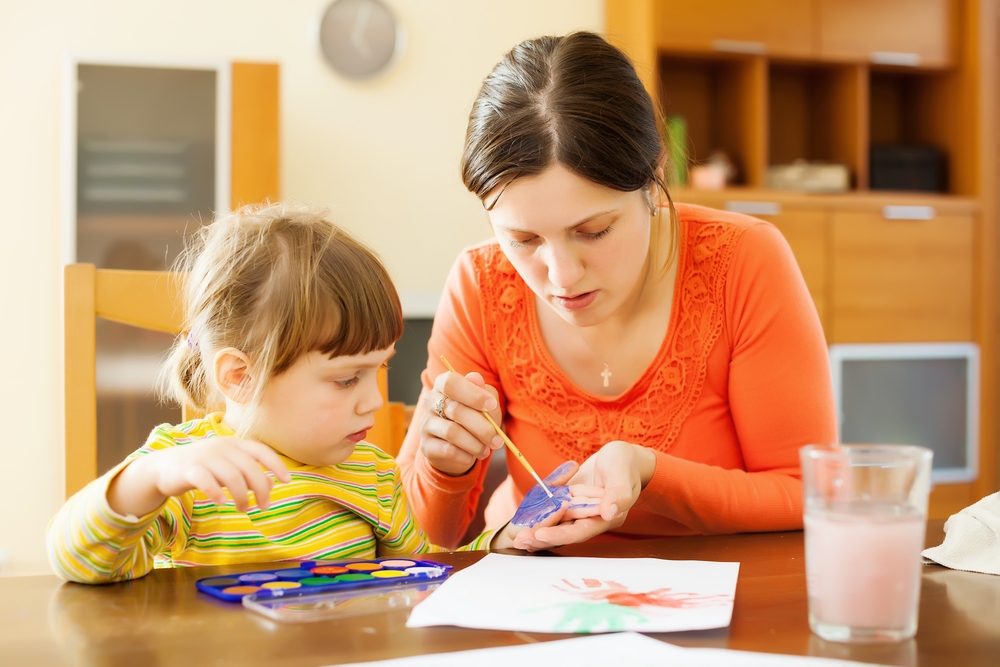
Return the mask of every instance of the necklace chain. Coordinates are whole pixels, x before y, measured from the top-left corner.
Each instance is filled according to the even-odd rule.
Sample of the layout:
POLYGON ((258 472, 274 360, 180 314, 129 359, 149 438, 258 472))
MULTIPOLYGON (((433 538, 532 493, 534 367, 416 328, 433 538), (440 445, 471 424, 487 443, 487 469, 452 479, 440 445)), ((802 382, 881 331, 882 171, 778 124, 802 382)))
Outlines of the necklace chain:
POLYGON ((582 330, 578 326, 577 328, 584 343, 599 360, 603 363, 604 367, 601 373, 604 387, 609 387, 612 374, 609 367, 609 363, 614 357, 629 331, 630 326, 638 310, 648 278, 650 267, 649 264, 645 273, 642 285, 635 305, 623 329, 623 333, 613 348, 610 356, 606 359, 596 351, 583 334, 582 330))

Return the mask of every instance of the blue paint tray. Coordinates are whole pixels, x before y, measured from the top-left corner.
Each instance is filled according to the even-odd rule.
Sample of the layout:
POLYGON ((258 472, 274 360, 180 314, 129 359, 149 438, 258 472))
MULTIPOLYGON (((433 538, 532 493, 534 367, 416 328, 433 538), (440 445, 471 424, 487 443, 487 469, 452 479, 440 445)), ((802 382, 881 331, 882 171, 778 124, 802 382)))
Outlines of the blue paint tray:
POLYGON ((352 598, 368 595, 374 597, 390 591, 415 589, 442 582, 450 573, 452 566, 436 562, 406 558, 382 558, 378 559, 348 559, 336 561, 302 561, 287 567, 250 571, 236 574, 198 579, 195 584, 199 591, 228 602, 245 602, 251 597, 254 604, 265 605, 270 601, 282 602, 321 595, 331 595, 352 598))

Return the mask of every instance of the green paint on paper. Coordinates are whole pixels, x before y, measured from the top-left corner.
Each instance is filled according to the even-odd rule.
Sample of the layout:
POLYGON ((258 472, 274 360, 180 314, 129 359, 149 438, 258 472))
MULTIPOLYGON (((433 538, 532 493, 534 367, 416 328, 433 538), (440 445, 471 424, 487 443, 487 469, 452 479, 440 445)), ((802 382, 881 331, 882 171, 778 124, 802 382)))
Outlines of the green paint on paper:
POLYGON ((559 632, 585 633, 596 632, 611 632, 631 629, 634 623, 645 623, 649 621, 644 614, 632 608, 620 606, 606 602, 568 602, 533 611, 546 611, 550 609, 555 609, 562 612, 562 617, 555 625, 552 631, 559 632))

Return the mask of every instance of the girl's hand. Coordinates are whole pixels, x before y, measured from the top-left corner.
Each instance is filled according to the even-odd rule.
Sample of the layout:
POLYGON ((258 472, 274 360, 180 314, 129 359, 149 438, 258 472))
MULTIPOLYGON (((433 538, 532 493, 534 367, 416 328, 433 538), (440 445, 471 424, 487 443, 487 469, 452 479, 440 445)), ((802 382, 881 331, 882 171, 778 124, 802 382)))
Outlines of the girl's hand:
POLYGON ((540 543, 535 536, 535 531, 542 528, 557 527, 563 523, 597 516, 601 490, 583 485, 571 485, 570 489, 573 499, 573 503, 562 501, 558 510, 554 512, 532 527, 528 528, 510 522, 495 536, 491 547, 492 549, 515 548, 532 552, 561 546, 562 542, 540 543), (586 496, 590 492, 594 496, 586 496))
POLYGON ((569 502, 563 501, 558 509, 532 528, 527 528, 508 522, 495 536, 490 546, 492 550, 515 548, 526 550, 530 552, 549 547, 534 547, 530 539, 523 539, 522 536, 531 536, 537 528, 555 526, 567 518, 567 514, 569 510, 569 502))
POLYGON ((523 530, 517 537, 517 547, 535 551, 585 541, 596 535, 618 527, 625 521, 628 511, 637 500, 642 489, 650 480, 655 469, 655 454, 647 448, 621 441, 612 441, 584 462, 569 481, 602 490, 599 515, 567 521, 556 525, 550 525, 546 522, 523 530))
POLYGON ((432 466, 448 475, 457 476, 467 473, 477 461, 487 458, 491 452, 503 447, 503 441, 480 411, 487 410, 498 424, 502 418, 495 389, 486 385, 481 375, 475 372, 462 376, 456 373, 447 372, 437 376, 433 390, 424 393, 423 413, 420 425, 420 449, 432 466))
POLYGON ((289 482, 291 478, 286 466, 274 450, 265 444, 232 436, 222 436, 203 439, 191 444, 157 451, 137 458, 120 472, 110 484, 107 496, 111 508, 121 514, 143 516, 160 506, 166 498, 182 494, 193 489, 199 490, 217 504, 224 504, 227 500, 222 488, 228 489, 238 510, 245 513, 250 507, 248 493, 253 491, 258 506, 263 510, 269 508, 269 495, 274 482, 260 467, 270 470, 281 482, 289 482))
POLYGON ((566 481, 576 473, 580 466, 572 460, 559 466, 544 479, 546 485, 553 493, 556 499, 549 499, 539 485, 532 488, 522 502, 512 520, 494 540, 493 548, 508 548, 509 546, 530 551, 557 546, 536 547, 532 544, 533 530, 538 528, 557 525, 562 522, 599 516, 601 501, 604 493, 603 489, 583 484, 564 485, 566 481), (559 502, 558 507, 554 507, 553 502, 559 502))

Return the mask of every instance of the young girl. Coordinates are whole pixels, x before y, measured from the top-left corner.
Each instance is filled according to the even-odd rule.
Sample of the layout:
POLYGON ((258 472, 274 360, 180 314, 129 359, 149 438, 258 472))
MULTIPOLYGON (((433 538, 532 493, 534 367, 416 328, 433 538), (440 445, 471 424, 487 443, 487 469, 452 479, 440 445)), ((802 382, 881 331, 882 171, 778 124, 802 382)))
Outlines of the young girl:
MULTIPOLYGON (((49 526, 48 547, 53 569, 64 578, 85 583, 113 582, 143 576, 154 567, 251 563, 292 559, 362 558, 443 550, 431 544, 411 516, 393 458, 363 440, 383 402, 376 381, 377 369, 386 364, 403 329, 400 301, 385 269, 372 253, 311 208, 279 204, 245 208, 201 229, 179 263, 187 275, 185 290, 186 333, 178 337, 164 372, 169 396, 211 414, 202 419, 154 428, 145 446, 71 498, 49 526)), ((515 547, 515 526, 480 534, 466 549, 515 547)), ((553 525, 563 517, 560 510, 544 522, 553 525)))

